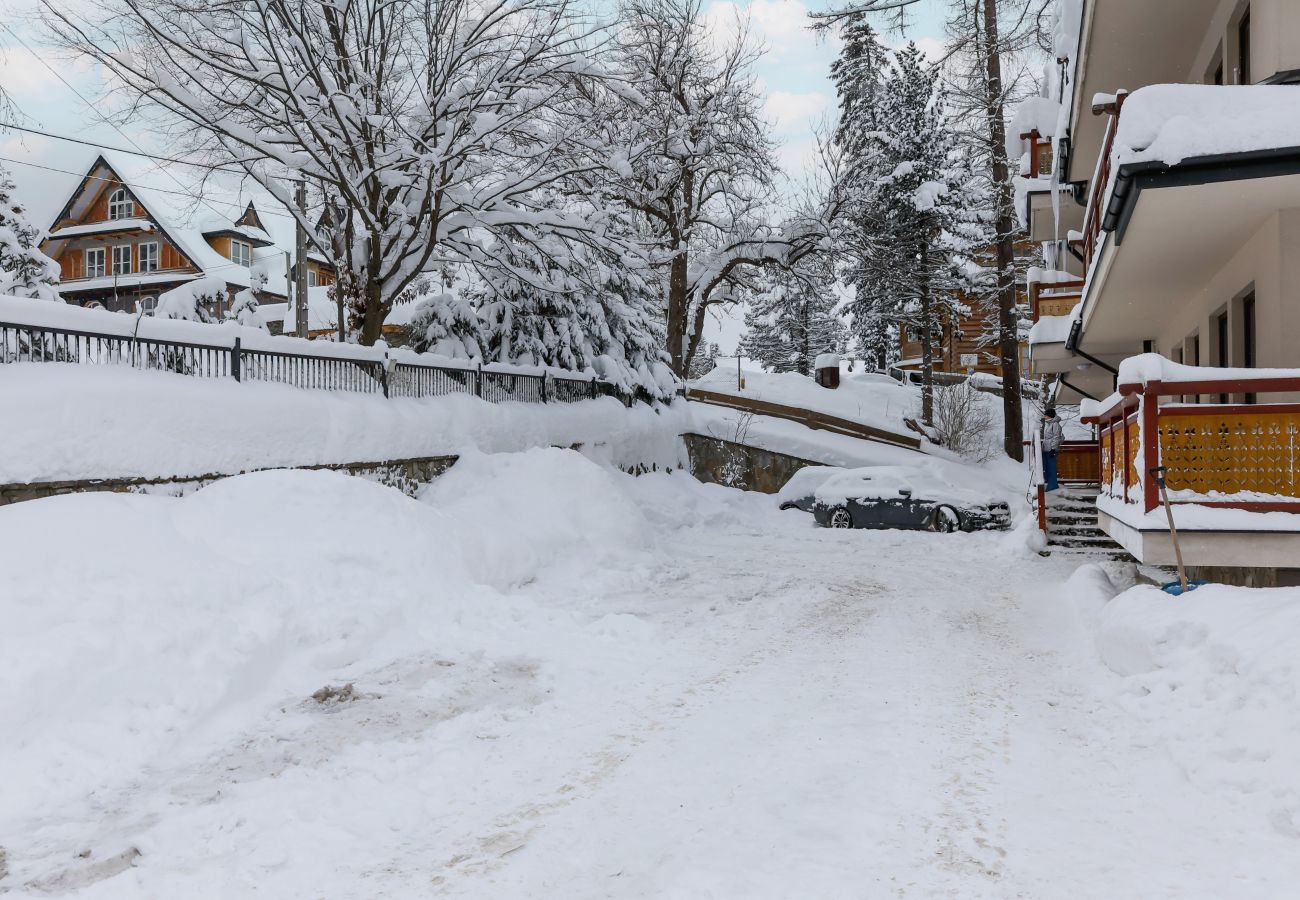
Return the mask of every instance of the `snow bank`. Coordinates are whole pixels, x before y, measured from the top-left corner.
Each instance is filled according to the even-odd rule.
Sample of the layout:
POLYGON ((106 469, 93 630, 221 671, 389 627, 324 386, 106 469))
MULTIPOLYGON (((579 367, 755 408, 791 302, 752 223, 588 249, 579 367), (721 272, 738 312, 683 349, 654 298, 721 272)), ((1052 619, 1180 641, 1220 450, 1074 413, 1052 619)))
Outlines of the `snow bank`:
POLYGON ((1137 585, 1113 596, 1120 586, 1096 565, 1082 568, 1066 587, 1095 636, 1101 659, 1124 680, 1118 703, 1142 722, 1167 746, 1172 762, 1190 782, 1207 791, 1231 795, 1256 809, 1261 821, 1288 838, 1300 838, 1300 733, 1293 724, 1300 720, 1300 694, 1295 689, 1295 660, 1300 657, 1300 589, 1251 589, 1208 584, 1176 599, 1151 585, 1137 585))
MULTIPOLYGON (((661 475, 646 488, 571 451, 542 448, 523 453, 469 458, 419 501, 368 481, 331 472, 275 471, 233 477, 184 498, 104 494, 67 495, 0 508, 1 655, 0 716, 0 841, 10 852, 11 867, 39 855, 44 840, 28 840, 31 821, 79 823, 97 820, 103 807, 136 795, 140 782, 198 763, 272 711, 300 717, 319 707, 309 698, 323 685, 345 683, 399 659, 462 659, 519 652, 505 636, 532 634, 531 652, 544 661, 559 652, 543 637, 557 616, 571 633, 593 574, 633 572, 654 558, 657 529, 642 511, 641 490, 705 491, 681 485, 687 477, 661 475), (512 587, 540 582, 571 605, 564 611, 512 596, 512 587)), ((656 516, 670 516, 676 528, 689 521, 693 511, 652 504, 656 516)), ((19 884, 35 872, 14 873, 19 884)), ((606 615, 593 609, 578 620, 606 615)))
POLYGON ((1028 344, 1064 343, 1068 338, 1076 318, 1076 313, 1066 315, 1056 316, 1041 316, 1038 321, 1034 323, 1029 332, 1028 339, 1028 344))
POLYGON ((1126 96, 1115 141, 1115 153, 1118 163, 1157 161, 1173 166, 1188 158, 1300 146, 1300 94, 1288 85, 1223 86, 1219 85, 1165 84, 1146 86, 1126 96))
POLYGON ((919 390, 896 382, 869 381, 852 378, 842 379, 839 389, 830 389, 819 386, 813 379, 794 373, 771 374, 757 371, 744 371, 745 388, 738 391, 735 371, 717 368, 691 384, 693 388, 812 410, 900 434, 911 434, 903 424, 903 418, 912 415, 919 402, 919 390))
POLYGON ((361 462, 461 453, 470 450, 501 452, 536 446, 583 444, 586 453, 618 465, 679 465, 681 453, 679 435, 688 429, 686 403, 654 409, 641 403, 628 409, 612 397, 565 404, 488 403, 467 395, 417 399, 299 389, 281 384, 204 379, 120 367, 24 363, 0 366, 0 407, 17 427, 0 428, 0 483, 112 477, 158 477, 237 473, 253 468, 361 462))

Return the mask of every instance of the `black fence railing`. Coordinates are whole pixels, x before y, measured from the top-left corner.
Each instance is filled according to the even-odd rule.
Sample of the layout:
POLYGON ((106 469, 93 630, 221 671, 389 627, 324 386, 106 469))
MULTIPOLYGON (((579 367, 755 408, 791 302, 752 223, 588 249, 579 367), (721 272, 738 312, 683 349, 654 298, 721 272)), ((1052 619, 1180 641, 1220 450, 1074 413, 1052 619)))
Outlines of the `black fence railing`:
POLYGON ((387 397, 418 398, 462 393, 477 396, 490 402, 573 402, 608 395, 628 402, 615 385, 592 378, 557 377, 548 373, 512 372, 491 369, 450 367, 393 359, 384 352, 381 358, 354 358, 344 355, 321 355, 260 347, 244 349, 238 336, 230 347, 130 334, 107 334, 58 327, 0 322, 0 363, 29 362, 59 362, 89 365, 123 365, 200 377, 283 383, 307 389, 383 394, 387 397))

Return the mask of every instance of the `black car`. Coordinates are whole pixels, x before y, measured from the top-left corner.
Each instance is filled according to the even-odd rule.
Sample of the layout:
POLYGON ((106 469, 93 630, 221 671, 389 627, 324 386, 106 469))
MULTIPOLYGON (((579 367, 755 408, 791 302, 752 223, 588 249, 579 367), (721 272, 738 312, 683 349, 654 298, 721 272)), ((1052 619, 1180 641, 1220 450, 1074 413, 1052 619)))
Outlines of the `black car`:
POLYGON ((912 529, 945 532, 1006 529, 1010 524, 1010 511, 1006 502, 984 498, 972 491, 946 484, 932 471, 922 467, 890 466, 837 471, 821 479, 817 487, 806 496, 783 500, 782 508, 794 507, 811 511, 818 525, 831 528, 912 529))

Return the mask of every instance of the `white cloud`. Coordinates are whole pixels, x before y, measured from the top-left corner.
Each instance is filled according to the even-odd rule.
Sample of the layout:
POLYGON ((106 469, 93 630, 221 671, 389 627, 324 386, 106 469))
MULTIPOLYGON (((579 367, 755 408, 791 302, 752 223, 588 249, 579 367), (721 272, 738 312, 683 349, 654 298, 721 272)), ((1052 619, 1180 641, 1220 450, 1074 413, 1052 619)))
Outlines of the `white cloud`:
POLYGON ((818 91, 799 93, 778 90, 768 92, 765 107, 765 114, 773 124, 776 131, 806 133, 817 123, 831 104, 831 95, 818 91))

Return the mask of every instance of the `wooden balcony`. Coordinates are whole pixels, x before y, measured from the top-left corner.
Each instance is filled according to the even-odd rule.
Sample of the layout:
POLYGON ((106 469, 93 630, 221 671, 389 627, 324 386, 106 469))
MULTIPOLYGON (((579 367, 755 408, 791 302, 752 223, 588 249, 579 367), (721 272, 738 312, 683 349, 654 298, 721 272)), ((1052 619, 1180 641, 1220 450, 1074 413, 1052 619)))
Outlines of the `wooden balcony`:
POLYGON ((1300 394, 1300 368, 1293 377, 1242 377, 1215 378, 1215 369, 1207 369, 1207 379, 1193 382, 1121 384, 1117 393, 1103 403, 1098 413, 1082 420, 1099 425, 1099 457, 1102 495, 1150 512, 1161 502, 1151 469, 1164 465, 1171 503, 1262 512, 1277 511, 1300 513, 1300 404, 1288 402, 1243 404, 1175 402, 1185 396, 1300 394))
POLYGON ((1070 315, 1081 300, 1084 281, 1080 279, 1060 282, 1031 282, 1029 290, 1033 323, 1038 321, 1043 316, 1057 316, 1070 315))

